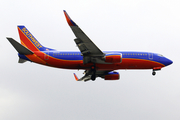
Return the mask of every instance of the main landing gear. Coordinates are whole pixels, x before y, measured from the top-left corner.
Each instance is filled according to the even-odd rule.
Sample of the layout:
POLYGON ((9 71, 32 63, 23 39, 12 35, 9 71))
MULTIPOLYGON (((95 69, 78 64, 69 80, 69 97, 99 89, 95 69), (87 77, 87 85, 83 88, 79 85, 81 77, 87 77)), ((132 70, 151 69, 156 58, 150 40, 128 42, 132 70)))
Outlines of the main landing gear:
POLYGON ((95 63, 91 68, 92 73, 91 80, 94 81, 95 81, 96 77, 96 68, 95 63))

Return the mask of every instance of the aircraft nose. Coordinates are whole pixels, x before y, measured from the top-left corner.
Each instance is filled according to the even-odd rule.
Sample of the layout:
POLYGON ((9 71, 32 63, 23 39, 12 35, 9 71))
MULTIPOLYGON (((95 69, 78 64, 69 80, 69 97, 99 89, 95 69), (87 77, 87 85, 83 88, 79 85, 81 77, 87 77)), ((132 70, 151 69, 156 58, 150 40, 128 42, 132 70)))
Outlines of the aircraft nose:
POLYGON ((173 63, 173 61, 167 58, 164 60, 166 66, 167 66, 173 63))

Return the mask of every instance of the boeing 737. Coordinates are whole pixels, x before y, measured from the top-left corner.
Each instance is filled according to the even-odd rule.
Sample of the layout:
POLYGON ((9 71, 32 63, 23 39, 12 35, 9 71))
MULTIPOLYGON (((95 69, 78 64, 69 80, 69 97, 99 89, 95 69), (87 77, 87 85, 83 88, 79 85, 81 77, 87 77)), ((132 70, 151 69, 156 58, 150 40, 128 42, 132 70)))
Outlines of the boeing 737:
POLYGON ((29 31, 25 26, 18 26, 18 30, 20 38, 21 44, 12 38, 8 37, 7 38, 14 48, 17 50, 19 58, 19 63, 23 63, 28 61, 52 67, 60 68, 65 69, 80 69, 84 70, 84 76, 79 79, 74 72, 74 78, 78 81, 82 81, 95 80, 98 76, 106 80, 119 80, 120 76, 119 72, 115 72, 115 70, 122 69, 152 69, 152 75, 155 75, 157 70, 161 70, 164 67, 174 63, 169 59, 160 54, 148 52, 142 52, 108 51, 101 51, 92 41, 80 28, 69 16, 65 10, 64 11, 65 17, 69 26, 72 30, 76 37, 74 40, 76 44, 80 51, 74 52, 73 51, 69 52, 59 51, 43 46, 29 31))

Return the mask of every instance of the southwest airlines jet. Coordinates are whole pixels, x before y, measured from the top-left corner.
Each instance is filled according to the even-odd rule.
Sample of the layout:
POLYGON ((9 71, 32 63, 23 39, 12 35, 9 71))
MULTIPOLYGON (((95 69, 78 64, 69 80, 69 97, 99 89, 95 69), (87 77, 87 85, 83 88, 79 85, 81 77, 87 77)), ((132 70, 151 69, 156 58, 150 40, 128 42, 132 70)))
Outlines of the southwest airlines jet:
POLYGON ((7 38, 14 48, 17 50, 19 58, 19 63, 23 63, 27 61, 33 62, 44 65, 52 67, 67 69, 81 69, 85 70, 83 77, 79 79, 74 72, 74 76, 77 81, 82 81, 95 80, 98 76, 106 80, 118 80, 120 77, 119 73, 114 71, 120 69, 152 69, 152 75, 155 75, 157 70, 158 70, 173 63, 172 61, 165 57, 160 54, 148 52, 134 52, 112 51, 101 51, 92 41, 80 28, 69 16, 66 11, 64 11, 65 17, 69 25, 76 37, 74 40, 76 44, 80 51, 81 52, 71 52, 57 51, 53 49, 43 46, 29 31, 25 26, 18 26, 18 30, 20 38, 21 44, 16 41, 12 38, 7 37, 7 38))

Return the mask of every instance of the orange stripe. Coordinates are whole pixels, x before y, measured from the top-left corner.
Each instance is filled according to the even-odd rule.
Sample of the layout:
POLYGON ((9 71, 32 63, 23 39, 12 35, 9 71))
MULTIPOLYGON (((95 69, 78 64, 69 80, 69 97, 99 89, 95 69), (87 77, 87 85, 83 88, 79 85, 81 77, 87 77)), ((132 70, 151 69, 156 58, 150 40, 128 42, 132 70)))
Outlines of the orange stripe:
POLYGON ((31 55, 25 55, 27 58, 34 62, 41 64, 46 65, 47 63, 38 57, 36 56, 38 55, 33 54, 31 55))

